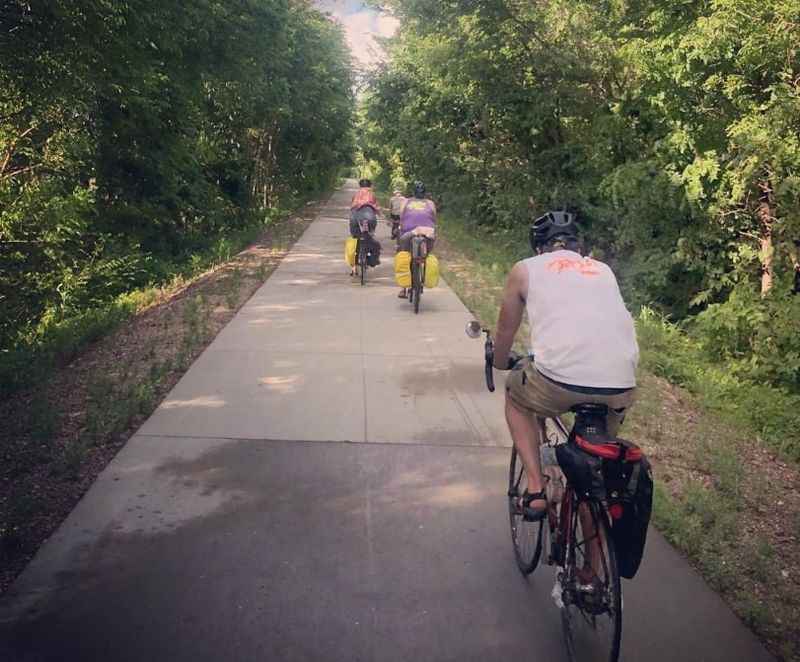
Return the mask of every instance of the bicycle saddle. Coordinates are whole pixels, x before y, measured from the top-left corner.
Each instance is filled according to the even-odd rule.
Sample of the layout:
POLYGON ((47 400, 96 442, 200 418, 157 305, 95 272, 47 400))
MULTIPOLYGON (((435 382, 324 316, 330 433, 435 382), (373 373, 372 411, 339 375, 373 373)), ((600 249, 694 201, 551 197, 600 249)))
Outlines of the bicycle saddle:
POLYGON ((586 438, 601 440, 609 439, 607 428, 607 416, 609 412, 608 406, 604 404, 582 403, 572 407, 570 410, 576 414, 573 430, 576 435, 586 438))
POLYGON ((579 415, 595 416, 599 415, 606 416, 609 412, 608 406, 604 404, 590 403, 582 403, 573 406, 570 411, 579 415))

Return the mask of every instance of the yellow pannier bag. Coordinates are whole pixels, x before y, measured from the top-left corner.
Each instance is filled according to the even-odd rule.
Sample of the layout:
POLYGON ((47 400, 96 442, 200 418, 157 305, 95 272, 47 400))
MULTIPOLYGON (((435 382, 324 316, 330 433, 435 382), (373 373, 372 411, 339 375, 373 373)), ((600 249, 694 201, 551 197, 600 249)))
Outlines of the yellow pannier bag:
POLYGON ((440 276, 439 262, 436 256, 430 253, 426 258, 425 276, 424 285, 425 288, 435 288, 438 284, 440 276))
POLYGON ((345 247, 345 259, 349 266, 351 267, 355 266, 357 243, 357 239, 353 237, 346 238, 345 247))
POLYGON ((410 269, 411 261, 411 253, 407 251, 400 251, 395 256, 394 267, 395 265, 395 279, 398 286, 405 288, 411 287, 411 273, 410 269))

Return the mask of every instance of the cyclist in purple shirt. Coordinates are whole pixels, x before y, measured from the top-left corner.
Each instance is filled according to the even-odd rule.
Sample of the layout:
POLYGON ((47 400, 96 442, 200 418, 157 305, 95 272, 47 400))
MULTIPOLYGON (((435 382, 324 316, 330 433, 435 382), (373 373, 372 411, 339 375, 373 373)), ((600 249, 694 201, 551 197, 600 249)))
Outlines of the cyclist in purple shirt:
MULTIPOLYGON (((425 198, 426 189, 424 183, 417 181, 414 185, 414 196, 406 202, 401 214, 401 235, 398 241, 398 247, 400 251, 410 251, 415 228, 428 228, 432 230, 436 227, 437 211, 435 203, 431 200, 425 198)), ((427 239, 429 253, 432 249, 434 241, 432 231, 427 239)), ((398 296, 402 298, 407 298, 407 288, 402 288, 398 296)))

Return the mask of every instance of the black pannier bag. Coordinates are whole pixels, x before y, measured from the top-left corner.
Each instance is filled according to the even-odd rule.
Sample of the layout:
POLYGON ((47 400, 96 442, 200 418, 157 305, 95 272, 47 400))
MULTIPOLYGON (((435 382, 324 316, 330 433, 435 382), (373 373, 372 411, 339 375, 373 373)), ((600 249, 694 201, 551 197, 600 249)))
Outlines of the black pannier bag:
POLYGON ((605 501, 606 491, 602 468, 603 459, 590 454, 581 449, 571 439, 567 443, 556 445, 556 457, 559 464, 568 481, 581 496, 605 501))
MULTIPOLYGON (((558 463, 570 483, 581 496, 621 505, 621 515, 611 519, 611 536, 614 542, 620 576, 630 579, 636 574, 643 556, 652 508, 653 484, 650 464, 637 446, 625 440, 609 437, 603 433, 582 435, 573 432, 567 443, 558 445, 556 451, 558 463)), ((618 508, 614 514, 620 513, 618 508)))
POLYGON ((367 263, 369 267, 377 267, 380 263, 381 246, 380 242, 370 236, 367 244, 368 248, 367 263))
POLYGON ((614 542, 620 575, 628 579, 633 578, 637 572, 644 554, 647 532, 652 510, 653 485, 651 465, 645 456, 636 463, 627 487, 621 517, 612 521, 611 535, 614 542))

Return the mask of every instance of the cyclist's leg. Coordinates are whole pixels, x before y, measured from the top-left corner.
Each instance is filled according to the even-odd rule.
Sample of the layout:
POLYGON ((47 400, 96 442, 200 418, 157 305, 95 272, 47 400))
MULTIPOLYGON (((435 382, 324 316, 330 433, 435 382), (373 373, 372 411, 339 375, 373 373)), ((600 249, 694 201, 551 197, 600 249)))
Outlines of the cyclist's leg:
POLYGON ((609 413, 607 417, 607 430, 610 436, 616 436, 625 418, 628 408, 633 405, 634 393, 632 390, 630 398, 626 397, 624 402, 615 402, 613 405, 609 404, 609 413))
MULTIPOLYGON (((584 567, 580 573, 579 579, 586 584, 590 583, 595 576, 605 580, 603 564, 603 542, 600 538, 603 532, 597 530, 588 504, 584 502, 579 506, 579 519, 584 540, 588 541, 584 567)), ((594 396, 578 395, 583 402, 595 402, 599 404, 606 404, 609 408, 609 414, 607 418, 607 431, 609 435, 616 436, 625 415, 626 410, 633 404, 635 397, 635 388, 620 395, 608 396, 594 396)))
MULTIPOLYGON (((507 391, 505 409, 506 419, 513 442, 525 468, 527 479, 527 489, 530 494, 541 492, 543 488, 540 461, 539 449, 541 442, 541 429, 538 419, 528 411, 522 409, 511 399, 507 391)), ((545 510, 547 501, 543 498, 531 500, 530 507, 534 510, 545 510)))
POLYGON ((374 264, 370 264, 370 266, 376 266, 380 264, 380 260, 381 244, 374 236, 377 226, 377 214, 372 207, 365 207, 365 217, 368 223, 369 238, 368 238, 370 254, 372 252, 374 264))
POLYGON ((579 579, 582 583, 590 584, 594 576, 603 577, 602 556, 602 548, 589 506, 587 502, 581 502, 578 509, 579 520, 584 541, 588 541, 585 545, 586 552, 584 556, 584 564, 583 568, 579 568, 579 579))
MULTIPOLYGON (((530 492, 542 490, 542 481, 539 454, 542 432, 537 417, 552 417, 567 411, 580 401, 574 399, 575 394, 559 387, 542 376, 532 363, 521 370, 512 371, 506 382, 506 416, 512 438, 525 464, 530 492)), ((533 509, 545 508, 545 501, 533 501, 533 509)))
POLYGON ((358 211, 358 216, 361 221, 366 221, 369 233, 374 233, 377 226, 377 215, 374 209, 371 206, 367 205, 362 207, 358 211))
POLYGON ((414 235, 413 232, 406 232, 400 236, 398 240, 399 250, 404 251, 410 252, 412 239, 414 235))
MULTIPOLYGON (((349 226, 350 236, 354 238, 358 238, 360 233, 356 216, 356 210, 351 209, 350 213, 349 226)), ((356 271, 356 267, 355 263, 351 266, 350 275, 351 277, 355 275, 356 271)), ((357 251, 356 253, 356 262, 357 260, 357 251)))

